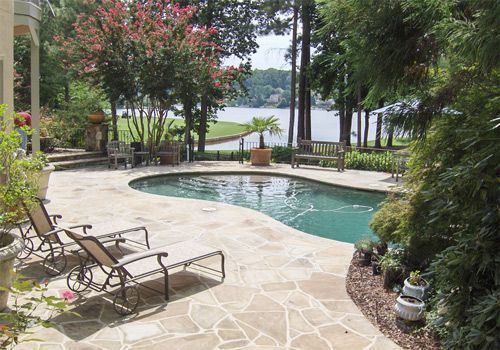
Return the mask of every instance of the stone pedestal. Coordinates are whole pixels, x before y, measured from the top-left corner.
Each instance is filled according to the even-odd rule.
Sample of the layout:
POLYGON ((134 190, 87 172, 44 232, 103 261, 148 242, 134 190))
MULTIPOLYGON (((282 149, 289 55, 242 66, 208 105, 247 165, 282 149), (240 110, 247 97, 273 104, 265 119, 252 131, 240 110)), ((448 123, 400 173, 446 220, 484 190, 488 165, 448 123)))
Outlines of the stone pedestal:
POLYGON ((103 123, 99 124, 92 124, 88 123, 86 127, 86 134, 85 139, 86 151, 99 151, 103 153, 107 152, 106 151, 106 147, 108 142, 108 125, 103 123))

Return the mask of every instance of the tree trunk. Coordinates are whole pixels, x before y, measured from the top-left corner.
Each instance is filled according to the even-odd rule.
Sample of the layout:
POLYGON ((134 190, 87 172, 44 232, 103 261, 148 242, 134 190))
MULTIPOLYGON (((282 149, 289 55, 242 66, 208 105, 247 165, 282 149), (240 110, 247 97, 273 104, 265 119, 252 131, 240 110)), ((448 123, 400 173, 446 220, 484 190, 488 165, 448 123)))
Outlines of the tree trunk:
POLYGON ((201 100, 201 105, 200 118, 198 134, 198 144, 197 148, 199 152, 205 152, 206 139, 207 127, 208 105, 207 99, 204 95, 201 100))
POLYGON ((369 125, 370 112, 369 110, 365 110, 365 123, 364 134, 363 143, 363 147, 368 147, 368 143, 369 125))
MULTIPOLYGON (((201 103, 200 118, 198 134, 198 145, 197 147, 198 151, 203 152, 205 151, 206 139, 207 128, 208 110, 208 102, 207 91, 204 92, 206 93, 202 96, 201 103)), ((213 18, 213 0, 207 0, 207 14, 206 19, 205 26, 207 30, 212 26, 213 18)))
POLYGON ((350 103, 347 103, 346 106, 345 114, 344 129, 344 140, 346 144, 346 146, 351 146, 351 131, 352 127, 353 107, 350 103))
POLYGON ((386 147, 388 148, 392 148, 393 146, 393 138, 394 132, 391 127, 388 132, 387 140, 387 144, 386 147))
POLYGON ((307 140, 311 140, 311 129, 312 131, 311 124, 311 92, 308 79, 306 81, 307 87, 306 91, 305 108, 305 137, 307 140))
MULTIPOLYGON (((185 123, 185 133, 184 138, 185 144, 190 146, 192 142, 191 136, 192 122, 193 117, 192 108, 193 108, 192 103, 190 99, 190 97, 185 97, 183 100, 183 104, 185 123)), ((187 156, 187 160, 190 161, 189 154, 187 156)))
POLYGON ((361 147, 362 143, 362 116, 361 95, 361 89, 362 88, 358 87, 357 92, 357 147, 361 147))
POLYGON ((345 139, 344 137, 344 133, 345 115, 345 103, 342 102, 339 106, 339 142, 341 142, 345 139))
POLYGON ((290 148, 292 146, 294 137, 293 136, 295 120, 295 110, 296 88, 296 75, 297 53, 297 26, 299 9, 297 4, 297 0, 294 1, 293 14, 292 39, 291 66, 292 66, 291 71, 290 101, 290 118, 289 125, 288 144, 290 148))
POLYGON ((311 85, 309 75, 308 77, 310 62, 310 51, 311 29, 312 4, 311 0, 303 0, 303 16, 302 21, 303 21, 302 44, 302 53, 301 68, 304 67, 303 71, 305 82, 305 91, 304 114, 304 129, 305 127, 304 135, 307 140, 311 140, 311 85))
MULTIPOLYGON (((376 135, 375 140, 375 148, 381 148, 381 139, 382 131, 383 117, 383 113, 379 113, 378 115, 377 113, 376 135)), ((378 108, 382 108, 384 104, 383 100, 380 100, 379 103, 378 108)))
POLYGON ((118 123, 118 118, 117 114, 116 101, 110 101, 111 106, 112 122, 112 126, 113 140, 114 140, 118 141, 119 139, 117 123, 118 123))
POLYGON ((307 81, 306 73, 309 62, 308 58, 310 49, 309 47, 310 43, 310 0, 302 0, 302 7, 301 15, 302 25, 302 32, 301 55, 301 61, 299 75, 298 117, 298 124, 297 139, 303 139, 306 137, 306 115, 307 81))

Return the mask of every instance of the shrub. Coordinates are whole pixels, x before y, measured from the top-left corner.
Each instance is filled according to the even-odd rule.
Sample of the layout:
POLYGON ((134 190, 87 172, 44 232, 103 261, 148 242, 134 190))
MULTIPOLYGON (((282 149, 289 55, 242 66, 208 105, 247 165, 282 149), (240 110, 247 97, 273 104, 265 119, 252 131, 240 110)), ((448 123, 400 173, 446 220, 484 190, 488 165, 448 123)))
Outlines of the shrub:
POLYGON ((272 149, 272 161, 276 163, 285 163, 290 164, 291 162, 292 148, 288 147, 280 146, 274 146, 272 149))
MULTIPOLYGON (((356 150, 352 150, 345 153, 345 168, 349 169, 366 170, 372 171, 391 172, 392 166, 393 156, 394 158, 393 152, 376 153, 362 152, 356 150)), ((336 162, 324 161, 320 161, 320 166, 325 167, 335 167, 337 166, 336 162)))

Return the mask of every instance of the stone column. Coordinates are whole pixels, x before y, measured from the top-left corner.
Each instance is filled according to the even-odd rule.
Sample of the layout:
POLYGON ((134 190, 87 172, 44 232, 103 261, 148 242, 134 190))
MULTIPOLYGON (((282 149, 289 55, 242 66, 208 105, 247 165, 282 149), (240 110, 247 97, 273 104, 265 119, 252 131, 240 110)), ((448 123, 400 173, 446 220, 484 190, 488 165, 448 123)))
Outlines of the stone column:
POLYGON ((14 95, 13 87, 14 85, 13 79, 14 75, 13 71, 14 61, 13 40, 14 42, 14 8, 12 0, 2 0, 0 3, 0 79, 0 104, 7 104, 8 108, 5 116, 9 116, 12 111, 13 113, 14 95))
POLYGON ((103 153, 107 152, 106 151, 106 147, 108 142, 108 124, 103 123, 99 124, 93 124, 89 123, 86 127, 86 134, 85 138, 86 142, 86 151, 99 151, 103 153))

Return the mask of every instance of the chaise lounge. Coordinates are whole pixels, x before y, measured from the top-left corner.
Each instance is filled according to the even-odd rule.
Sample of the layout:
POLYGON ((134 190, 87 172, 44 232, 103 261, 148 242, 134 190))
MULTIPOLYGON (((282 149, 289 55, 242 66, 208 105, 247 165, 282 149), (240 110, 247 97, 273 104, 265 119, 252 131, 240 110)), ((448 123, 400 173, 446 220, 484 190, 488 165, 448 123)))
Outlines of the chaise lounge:
MULTIPOLYGON (((18 258, 22 260, 26 259, 33 254, 43 259, 43 266, 44 270, 48 275, 55 276, 61 274, 65 269, 67 264, 66 249, 76 247, 76 243, 72 241, 67 242, 63 241, 59 235, 65 230, 58 226, 58 220, 63 218, 58 214, 49 215, 43 202, 36 197, 32 206, 28 208, 25 204, 25 210, 29 220, 17 224, 20 234, 25 246, 23 250, 19 253, 18 258), (29 226, 23 226, 29 222, 29 226)), ((104 243, 114 243, 117 239, 121 239, 124 234, 146 230, 142 227, 138 227, 101 235, 94 237, 104 243)), ((92 226, 88 224, 77 225, 71 226, 70 229, 81 228, 84 235, 88 234, 88 229, 92 229, 92 226)), ((146 239, 144 243, 138 242, 139 245, 149 248, 149 243, 146 234, 146 239)))
MULTIPOLYGON (((178 243, 149 250, 145 248, 120 257, 121 254, 114 254, 97 239, 91 236, 83 236, 69 229, 65 229, 65 233, 78 244, 81 250, 73 252, 80 257, 80 264, 71 270, 67 278, 68 287, 75 292, 82 292, 89 288, 98 292, 103 291, 113 295, 113 305, 116 312, 121 315, 127 315, 135 311, 140 299, 138 286, 141 279, 157 274, 164 274, 164 299, 169 300, 169 270, 178 267, 186 267, 193 265, 221 274, 222 279, 225 279, 224 256, 221 250, 216 250, 191 241, 178 243), (221 266, 220 270, 197 264, 198 261, 217 255, 221 256, 221 266), (94 281, 94 273, 100 272, 104 273, 104 282, 94 281), (115 291, 107 291, 116 287, 115 291)), ((123 237, 116 240, 116 246, 121 251, 121 244, 129 242, 123 237)), ((143 230, 147 236, 147 230, 143 230)), ((153 289, 142 284, 146 288, 153 289)))

